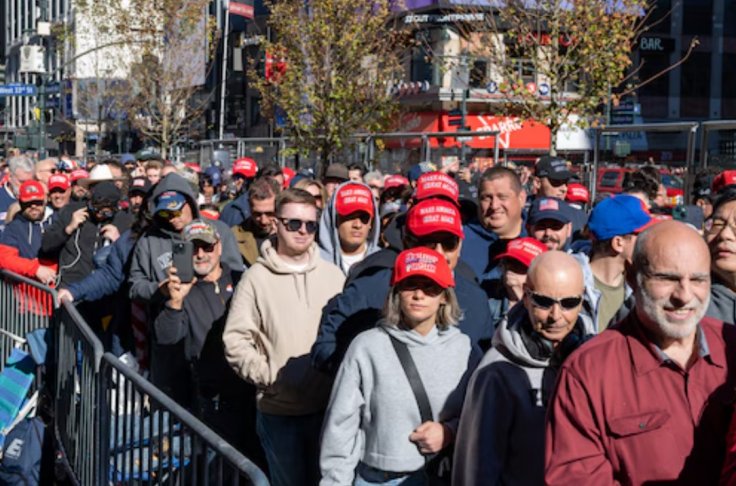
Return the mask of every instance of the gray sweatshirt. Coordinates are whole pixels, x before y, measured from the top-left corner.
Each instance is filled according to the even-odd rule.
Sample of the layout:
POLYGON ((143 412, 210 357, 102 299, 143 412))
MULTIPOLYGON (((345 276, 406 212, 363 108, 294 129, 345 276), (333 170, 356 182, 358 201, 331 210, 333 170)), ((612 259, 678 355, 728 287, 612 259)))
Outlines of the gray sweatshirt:
POLYGON ((413 393, 387 332, 407 344, 430 401, 435 420, 446 424, 455 431, 468 377, 480 358, 478 348, 472 348, 468 337, 454 327, 441 331, 435 327, 427 336, 382 324, 357 336, 350 346, 338 372, 324 422, 320 460, 322 476, 321 485, 352 485, 359 461, 379 470, 398 472, 418 470, 424 466, 425 460, 414 443, 409 441, 409 436, 421 423, 420 413, 413 393))
MULTIPOLYGON (((526 308, 521 303, 512 308, 496 330, 492 341, 493 347, 486 353, 470 381, 456 439, 453 469, 453 485, 544 485, 545 403, 553 391, 554 374, 545 378, 545 373, 556 373, 549 366, 549 359, 537 359, 530 354, 523 340, 520 329, 528 317, 526 308)), ((587 315, 579 314, 586 334, 594 334, 597 330, 587 315)))

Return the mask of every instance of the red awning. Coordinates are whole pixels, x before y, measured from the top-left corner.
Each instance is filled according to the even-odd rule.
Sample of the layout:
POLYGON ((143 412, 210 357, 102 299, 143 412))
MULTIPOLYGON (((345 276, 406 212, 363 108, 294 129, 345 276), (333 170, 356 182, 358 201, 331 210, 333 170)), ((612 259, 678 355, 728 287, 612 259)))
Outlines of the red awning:
MULTIPOLYGON (((550 150, 550 129, 539 122, 531 121, 522 121, 518 118, 483 114, 474 114, 466 116, 466 124, 472 131, 481 132, 500 131, 498 138, 501 149, 550 150)), ((449 125, 448 113, 426 112, 414 112, 403 114, 394 131, 417 133, 417 134, 442 131, 451 132, 456 132, 458 127, 449 125)), ((389 148, 417 148, 421 146, 421 137, 412 138, 408 137, 397 139, 384 139, 385 146, 389 148)), ((467 146, 477 149, 489 149, 494 147, 494 136, 479 136, 465 142, 467 146)), ((439 148, 441 139, 442 146, 447 148, 460 147, 460 143, 455 138, 444 137, 440 139, 430 137, 430 144, 432 148, 439 148)))

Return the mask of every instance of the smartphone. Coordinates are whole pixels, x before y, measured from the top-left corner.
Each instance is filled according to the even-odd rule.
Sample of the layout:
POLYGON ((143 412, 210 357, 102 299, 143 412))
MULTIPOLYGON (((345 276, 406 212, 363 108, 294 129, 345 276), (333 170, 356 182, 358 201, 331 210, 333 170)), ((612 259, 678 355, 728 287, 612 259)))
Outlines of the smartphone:
POLYGON ((173 247, 172 265, 176 268, 178 277, 185 283, 191 282, 194 278, 193 263, 193 243, 186 241, 182 242, 174 242, 173 247))

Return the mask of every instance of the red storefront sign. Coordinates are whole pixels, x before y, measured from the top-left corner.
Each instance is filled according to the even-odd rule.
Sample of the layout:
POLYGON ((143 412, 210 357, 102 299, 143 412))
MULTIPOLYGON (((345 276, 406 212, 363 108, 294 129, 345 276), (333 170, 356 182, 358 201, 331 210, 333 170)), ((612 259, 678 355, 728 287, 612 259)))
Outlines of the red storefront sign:
MULTIPOLYGON (((517 117, 512 117, 481 114, 474 114, 466 116, 466 125, 470 130, 481 134, 485 132, 498 132, 499 148, 504 149, 521 149, 550 150, 550 129, 539 122, 531 121, 523 121, 517 117)), ((414 132, 418 134, 441 131, 450 132, 456 132, 458 127, 450 126, 447 113, 422 112, 404 114, 394 130, 404 132, 414 132)), ((477 149, 487 149, 494 148, 496 138, 492 136, 478 136, 466 141, 466 146, 477 149)), ((394 139, 386 139, 386 146, 392 148, 415 148, 420 146, 422 139, 418 138, 394 139)), ((462 143, 451 137, 444 137, 440 139, 430 137, 430 144, 433 149, 441 145, 446 148, 459 147, 462 143)))

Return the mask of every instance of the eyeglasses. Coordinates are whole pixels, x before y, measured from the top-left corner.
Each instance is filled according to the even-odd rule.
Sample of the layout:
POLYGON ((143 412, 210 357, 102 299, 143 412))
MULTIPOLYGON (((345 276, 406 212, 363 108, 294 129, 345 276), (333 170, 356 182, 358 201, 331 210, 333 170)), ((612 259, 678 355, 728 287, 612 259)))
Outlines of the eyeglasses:
POLYGON ((565 297, 558 299, 542 294, 537 293, 525 288, 525 293, 531 298, 532 304, 536 307, 546 310, 551 309, 556 303, 564 310, 571 310, 576 308, 582 303, 583 297, 581 296, 577 296, 565 297))
POLYGON ((317 231, 318 225, 316 221, 308 221, 297 219, 278 218, 278 221, 290 232, 297 232, 304 226, 308 234, 313 234, 317 231))
POLYGON ((193 249, 195 256, 199 251, 201 249, 206 253, 212 253, 215 249, 217 243, 213 243, 207 244, 209 243, 200 242, 196 241, 198 242, 193 242, 193 249))
POLYGON ((169 220, 173 219, 178 218, 182 215, 182 212, 177 210, 162 210, 157 213, 157 215, 162 218, 169 220))
POLYGON ((42 200, 34 200, 30 201, 22 202, 21 205, 23 207, 38 206, 42 206, 46 203, 42 200))
POLYGON ((431 235, 423 237, 417 240, 416 246, 419 246, 434 249, 440 244, 445 251, 453 251, 457 249, 461 239, 455 235, 448 234, 444 235, 440 234, 441 235, 431 235))
POLYGON ((434 297, 441 294, 444 290, 441 286, 427 278, 409 278, 398 283, 397 287, 400 292, 412 292, 420 289, 425 295, 434 297))
POLYGON ((721 219, 712 219, 707 221, 705 225, 706 232, 711 235, 718 234, 728 227, 736 234, 736 223, 731 222, 721 219))

